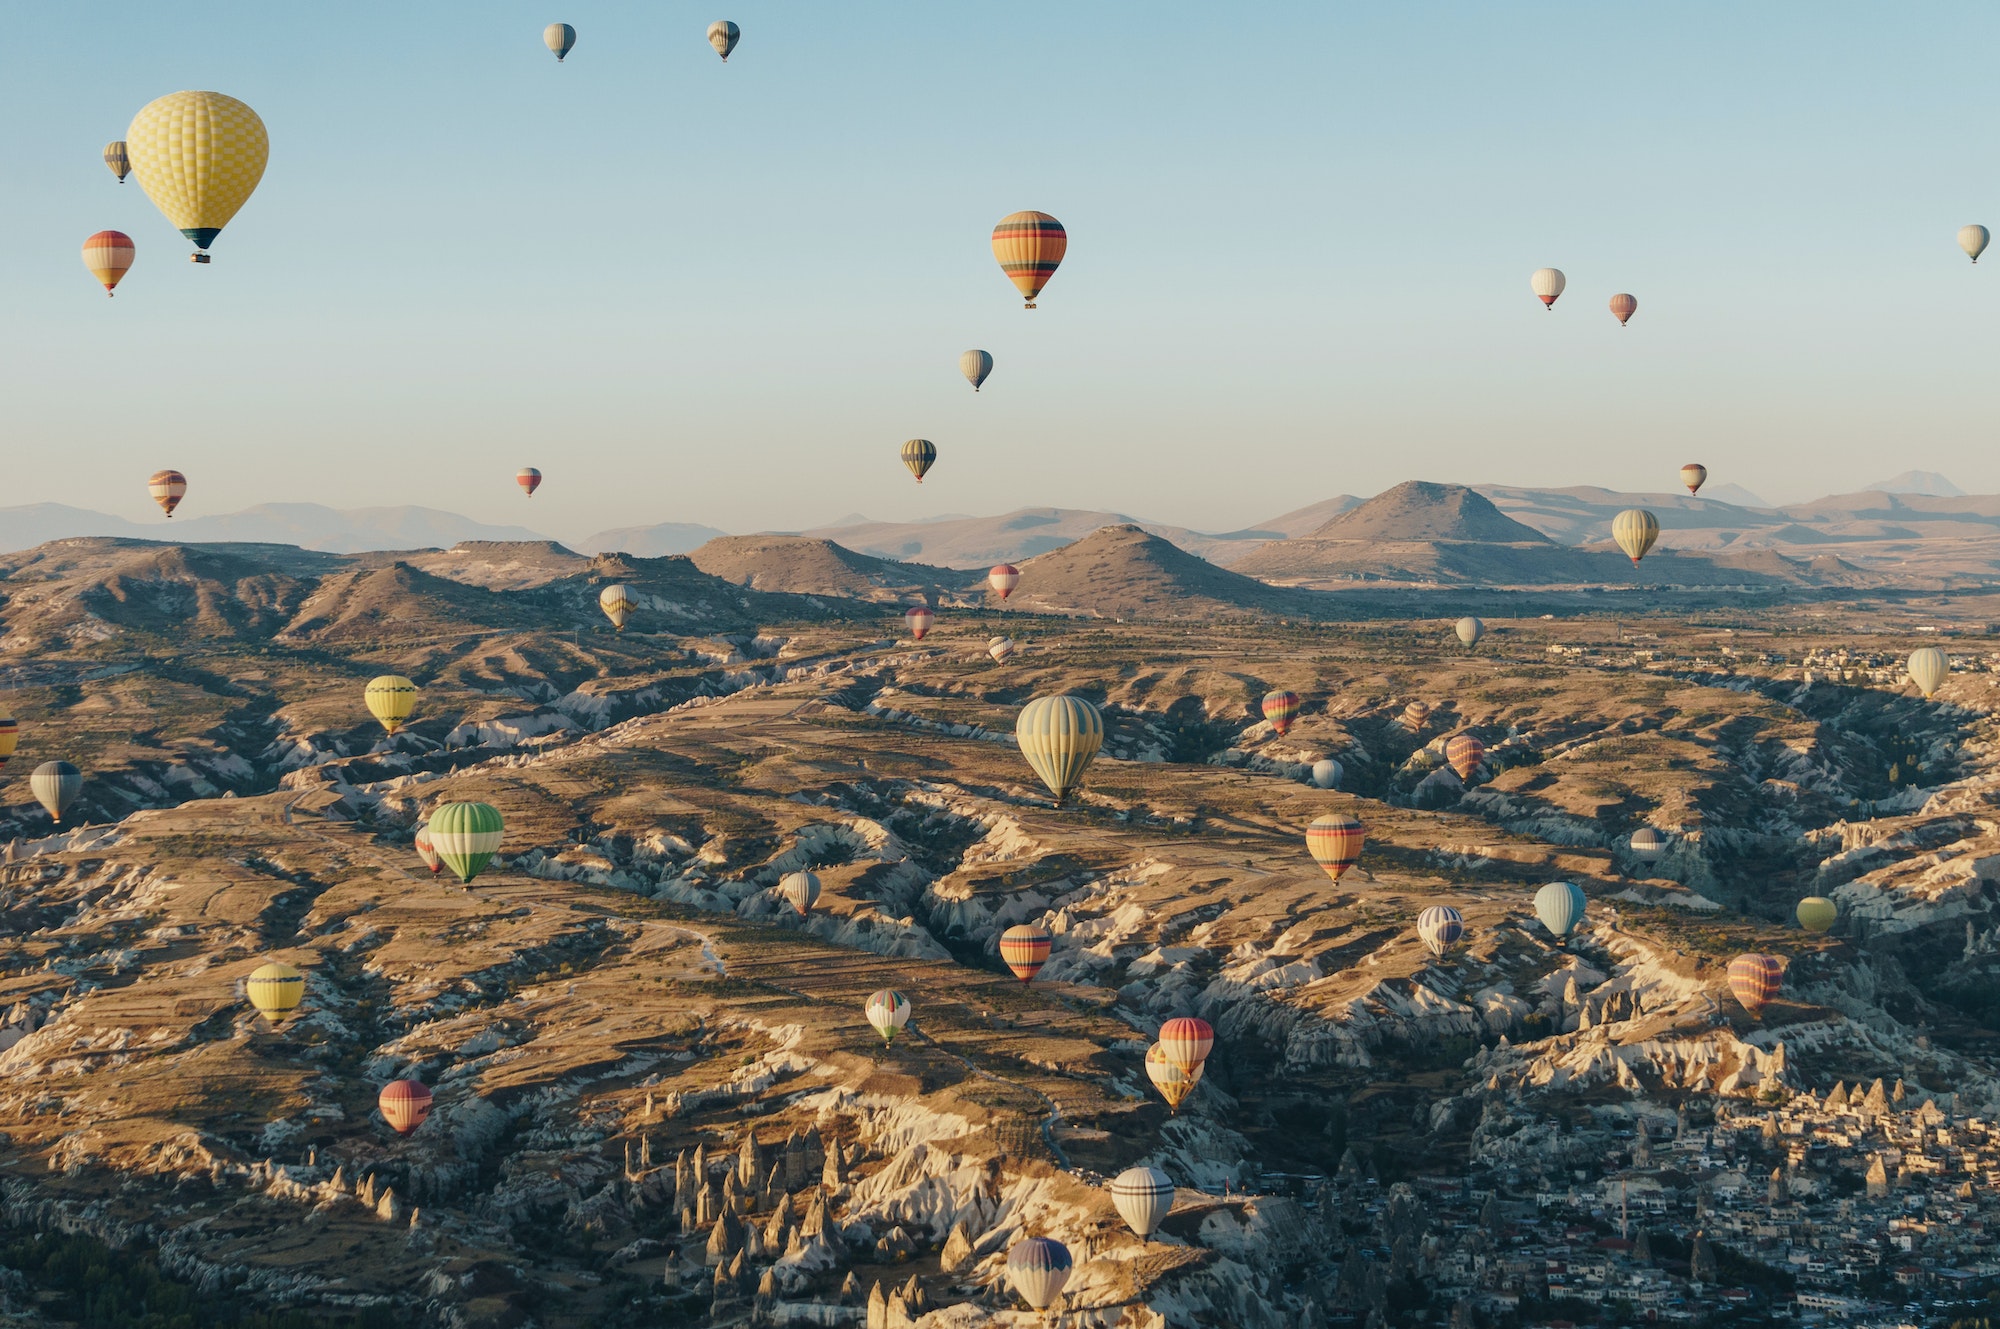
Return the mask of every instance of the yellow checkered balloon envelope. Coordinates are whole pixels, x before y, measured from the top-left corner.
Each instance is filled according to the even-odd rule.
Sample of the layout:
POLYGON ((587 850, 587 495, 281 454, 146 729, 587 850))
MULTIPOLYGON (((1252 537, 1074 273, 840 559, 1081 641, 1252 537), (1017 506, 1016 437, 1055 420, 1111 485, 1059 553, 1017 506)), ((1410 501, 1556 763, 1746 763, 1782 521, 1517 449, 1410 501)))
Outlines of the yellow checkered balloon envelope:
MULTIPOLYGON (((125 141, 132 172, 153 204, 202 251, 206 251, 251 195, 264 173, 270 149, 264 123, 246 103, 213 91, 182 91, 157 99, 141 109, 132 122, 125 141)), ((195 253, 192 261, 209 262, 206 252, 195 253)))

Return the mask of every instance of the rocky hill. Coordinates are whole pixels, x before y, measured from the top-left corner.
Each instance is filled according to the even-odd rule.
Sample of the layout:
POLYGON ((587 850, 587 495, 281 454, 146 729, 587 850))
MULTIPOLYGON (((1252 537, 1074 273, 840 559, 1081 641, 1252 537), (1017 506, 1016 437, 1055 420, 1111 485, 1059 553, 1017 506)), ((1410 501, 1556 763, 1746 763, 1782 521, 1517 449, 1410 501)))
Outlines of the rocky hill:
POLYGON ((758 535, 717 537, 700 546, 688 556, 699 570, 735 584, 759 590, 904 604, 919 600, 934 604, 964 601, 964 592, 982 582, 983 575, 886 559, 858 553, 830 540, 802 536, 758 535))
POLYGON ((1492 543, 1548 543, 1546 535, 1506 516, 1482 495, 1465 486, 1411 481, 1396 486, 1337 516, 1310 533, 1312 539, 1411 542, 1444 541, 1492 543))
POLYGON ((1021 563, 1022 581, 1006 604, 1009 608, 1105 618, 1176 619, 1278 615, 1325 616, 1335 607, 1312 593, 1284 589, 1217 567, 1136 525, 1107 526, 1079 540, 1021 563))

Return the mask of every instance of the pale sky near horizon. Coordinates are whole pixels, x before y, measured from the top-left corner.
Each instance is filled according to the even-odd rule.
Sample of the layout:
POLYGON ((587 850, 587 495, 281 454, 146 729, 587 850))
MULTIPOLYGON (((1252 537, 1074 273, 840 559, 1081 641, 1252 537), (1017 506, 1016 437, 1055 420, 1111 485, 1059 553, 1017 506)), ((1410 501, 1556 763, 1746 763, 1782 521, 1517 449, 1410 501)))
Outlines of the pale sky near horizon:
POLYGON ((8 504, 53 500, 149 520, 145 475, 164 465, 190 474, 189 517, 274 501, 423 504, 571 538, 606 527, 686 520, 736 530, 806 528, 855 511, 886 521, 1044 505, 1110 509, 1210 530, 1233 529, 1340 492, 1371 494, 1407 478, 1667 490, 1686 459, 1779 503, 1845 490, 1917 466, 1979 493, 2000 491, 1989 330, 2000 313, 2000 254, 1973 268, 1953 237, 1970 220, 2000 229, 1989 68, 2000 8, 1983 4, 1381 5, 776 4, 553 0, 297 6, 222 0, 197 12, 125 1, 39 9, 0 57, 9 206, 0 215, 8 504), (149 99, 185 87, 223 90, 258 109, 274 144, 266 179, 200 268, 136 184, 116 185, 98 155, 149 99), (1025 312, 988 251, 992 223, 1023 207, 1053 212, 1070 232, 1070 253, 1034 312, 1025 312), (109 226, 135 237, 139 263, 107 302, 77 256, 84 236, 109 226), (938 467, 918 488, 896 458, 913 434, 938 443, 938 467), (979 345, 999 362, 978 396, 957 375, 958 352, 979 345), (577 50, 559 67, 540 37, 557 18, 579 29, 577 50), (1527 288, 1545 263, 1570 279, 1552 314, 1527 288), (744 29, 726 68, 702 36, 723 15, 744 29), (548 474, 532 504, 511 483, 524 462, 548 474), (1629 329, 1605 310, 1618 290, 1640 300, 1629 329))

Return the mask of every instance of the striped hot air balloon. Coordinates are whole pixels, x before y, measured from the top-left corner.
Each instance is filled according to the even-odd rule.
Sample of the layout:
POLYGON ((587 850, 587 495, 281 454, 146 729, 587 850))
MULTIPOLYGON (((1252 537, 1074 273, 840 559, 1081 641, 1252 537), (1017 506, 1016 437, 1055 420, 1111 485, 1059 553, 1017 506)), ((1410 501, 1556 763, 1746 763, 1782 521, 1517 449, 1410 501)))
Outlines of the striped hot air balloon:
POLYGON ((1007 928, 999 940, 998 949, 1000 957, 1013 974, 1024 984, 1034 980, 1046 963, 1053 947, 1053 936, 1048 929, 1038 924, 1020 924, 1007 928))
POLYGON ((992 235, 992 250, 1003 271, 1024 298, 1026 308, 1033 309, 1038 295, 1055 273, 1066 252, 1066 231, 1057 219, 1045 213, 1030 210, 1010 214, 995 225, 992 235))
POLYGON ((735 22, 724 19, 712 22, 707 29, 707 39, 725 64, 740 40, 741 32, 739 27, 735 22))
POLYGON ((17 749, 19 738, 19 724, 11 714, 0 712, 0 767, 4 767, 17 749))
POLYGON ((1158 1043, 1167 1059, 1186 1071, 1203 1064, 1213 1046, 1214 1038, 1213 1029, 1207 1021, 1194 1017, 1179 1017, 1166 1021, 1161 1027, 1158 1043))
POLYGON ((1732 960, 1728 968, 1728 982, 1733 995, 1753 1018, 1759 1018, 1763 1008, 1781 989, 1783 977, 1783 964, 1777 957, 1764 954, 1743 954, 1732 960))
POLYGON ((990 587, 1004 600, 1009 597, 1021 579, 1021 574, 1018 568, 1010 564, 1002 563, 994 566, 989 570, 988 579, 990 587))
POLYGON ((131 165, 126 143, 122 140, 116 140, 107 144, 103 151, 103 159, 106 166, 114 175, 120 184, 124 183, 131 169, 131 165))
POLYGON ((1064 1244, 1052 1239, 1038 1237, 1018 1241, 1009 1251, 1007 1264, 1010 1281, 1016 1292, 1035 1310, 1044 1311, 1057 1304, 1072 1271, 1072 1257, 1064 1244))
POLYGON ((415 851, 421 860, 435 877, 444 866, 431 841, 427 825, 420 825, 416 830, 413 843, 415 851))
POLYGON ((1463 645, 1469 648, 1475 647, 1486 631, 1485 625, 1478 617, 1467 616, 1460 619, 1455 626, 1456 634, 1463 645))
POLYGON ((1543 268, 1535 271, 1531 277, 1531 291, 1550 309, 1562 293, 1566 285, 1566 278, 1560 270, 1553 268, 1543 268))
POLYGON ((1567 938, 1585 918, 1588 900, 1580 888, 1570 882, 1556 882, 1543 886, 1535 895, 1534 906, 1538 918, 1549 932, 1559 940, 1567 938))
POLYGON ((80 793, 83 777, 78 767, 64 760, 50 760, 36 767, 29 777, 30 791, 49 813, 55 823, 60 824, 64 813, 80 793))
POLYGON ((378 1108, 386 1122, 401 1136, 407 1137, 422 1125, 430 1113, 433 1102, 433 1092, 418 1080, 406 1078, 392 1081, 381 1090, 378 1096, 378 1108))
POLYGON ((484 869, 500 848, 504 835, 504 822, 501 813, 489 804, 478 802, 452 802, 441 805, 429 816, 428 829, 433 847, 442 863, 458 877, 466 885, 484 869))
POLYGON ((985 350, 973 349, 962 353, 959 363, 962 374, 972 385, 977 393, 980 389, 982 384, 990 375, 994 366, 993 357, 985 350))
POLYGON ((1682 466, 1679 473, 1681 481, 1687 488, 1691 495, 1697 494, 1707 478, 1708 472, 1706 466, 1698 463, 1689 463, 1682 466))
POLYGON ((1443 957, 1464 934, 1463 916, 1451 906, 1431 906, 1420 912, 1416 922, 1416 928, 1419 938, 1435 957, 1443 957))
POLYGON ((367 708, 389 734, 393 735, 404 726, 414 710, 420 690, 410 679, 396 675, 383 675, 375 678, 366 685, 364 698, 367 708))
POLYGON ((547 25, 543 34, 545 46, 555 55, 559 63, 563 62, 576 43, 577 37, 576 30, 567 23, 558 22, 547 25))
POLYGON ((988 645, 988 654, 997 662, 1004 662, 1014 654, 1018 648, 1017 643, 1010 638, 1002 636, 997 636, 990 639, 988 645))
POLYGON ((521 467, 515 478, 517 484, 524 492, 525 496, 532 497, 542 482, 542 473, 536 468, 531 466, 521 467))
POLYGON ((134 262, 136 251, 132 239, 122 231, 102 230, 88 237, 82 246, 82 256, 86 267, 104 287, 108 296, 115 295, 115 288, 134 262))
POLYGON ((898 991, 884 988, 875 992, 868 997, 865 1004, 865 1015, 868 1022, 882 1038, 886 1045, 892 1042, 895 1035, 907 1025, 912 1013, 911 1002, 898 991))
POLYGON ((1108 1189, 1118 1212, 1135 1234, 1146 1239, 1158 1229, 1173 1207, 1176 1189, 1168 1175, 1156 1167, 1141 1165, 1123 1171, 1109 1183, 1108 1189))
POLYGON ((925 475, 935 462, 937 455, 936 446, 929 440, 917 438, 905 441, 900 449, 903 463, 913 475, 918 483, 922 483, 925 475))
POLYGON ((1808 896, 1801 900, 1796 909, 1796 917, 1802 928, 1813 933, 1824 933, 1830 930, 1838 920, 1839 910, 1834 900, 1821 896, 1808 896))
POLYGON ((1016 739, 1023 756, 1054 796, 1058 807, 1065 803, 1102 747, 1104 732, 1101 714, 1091 702, 1076 696, 1063 694, 1037 698, 1024 707, 1017 721, 1016 739))
POLYGON ((908 609, 905 614, 906 624, 913 640, 921 641, 933 627, 937 617, 934 611, 927 606, 919 605, 908 609))
POLYGON ((1990 241, 1990 232, 1986 226, 1978 224, 1969 224, 1960 228, 1957 234, 1958 244, 1975 265, 1990 241))
POLYGON ((1657 540, 1660 528, 1656 516, 1645 509, 1627 509, 1616 515, 1612 525, 1612 536, 1614 541, 1636 567, 1657 540))
POLYGON ((1942 686, 1949 673, 1949 657, 1938 647, 1921 647, 1909 656, 1906 667, 1908 674, 1927 700, 1942 686))
POLYGON ((1401 716, 1404 726, 1413 731, 1421 730, 1428 722, 1432 709, 1430 704, 1422 700, 1412 700, 1405 708, 1401 716))
POLYGON ((1284 736, 1292 726, 1301 706, 1301 699, 1294 691, 1269 691, 1262 699, 1261 707, 1263 716, 1278 736, 1284 736))
POLYGON ((1619 320, 1621 327, 1627 325, 1637 308, 1636 298, 1629 294, 1621 293, 1611 297, 1609 304, 1610 311, 1619 320))
POLYGON ((1633 856, 1642 862, 1649 863, 1656 861, 1664 854, 1666 847, 1666 840, 1658 831, 1650 827, 1642 827, 1633 834, 1629 842, 1629 847, 1633 856))
POLYGON ((1309 852, 1335 882, 1358 861, 1365 843, 1365 828, 1362 822, 1352 817, 1334 814, 1316 818, 1307 828, 1306 841, 1309 852))
POLYGON ((169 519, 184 496, 188 486, 187 478, 177 470, 165 469, 156 472, 149 478, 148 485, 151 497, 162 509, 169 519))
POLYGON ((1447 762, 1463 782, 1469 783, 1482 762, 1485 751, 1484 743, 1472 734, 1462 733, 1452 737, 1446 744, 1445 753, 1447 762))
POLYGON ((1312 781, 1318 787, 1324 789, 1338 789, 1344 772, 1341 764, 1333 758, 1322 758, 1314 764, 1311 770, 1312 781))
POLYGON ((821 883, 817 875, 809 871, 797 871, 785 875, 778 884, 778 892, 795 910, 802 917, 806 917, 821 895, 821 883))
POLYGON ((247 104, 223 94, 206 91, 181 91, 155 100, 140 110, 131 123, 125 140, 132 170, 151 202, 197 247, 191 261, 209 263, 208 249, 253 193, 264 172, 270 151, 264 123, 247 104))
POLYGON ((610 620, 618 632, 622 632, 630 615, 637 607, 636 598, 628 586, 621 584, 608 585, 601 591, 599 599, 600 608, 610 620))
POLYGON ((253 1008, 274 1022, 280 1022, 301 1004, 305 989, 305 979, 301 970, 284 962, 272 961, 255 968, 245 982, 245 993, 253 1008))
POLYGON ((1156 1042, 1148 1050, 1144 1064, 1149 1080, 1167 1103, 1172 1113, 1177 1113, 1179 1106, 1193 1093, 1203 1075, 1204 1065, 1197 1065, 1190 1069, 1180 1067, 1168 1058, 1160 1045, 1156 1042))

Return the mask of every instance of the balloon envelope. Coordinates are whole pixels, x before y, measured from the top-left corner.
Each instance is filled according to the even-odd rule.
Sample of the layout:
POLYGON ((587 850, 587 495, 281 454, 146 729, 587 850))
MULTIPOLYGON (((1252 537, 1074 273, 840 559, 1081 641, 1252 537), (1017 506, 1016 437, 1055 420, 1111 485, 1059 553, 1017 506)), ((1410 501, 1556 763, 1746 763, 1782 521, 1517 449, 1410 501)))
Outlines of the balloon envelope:
POLYGON ((1728 968, 1728 979, 1731 990, 1745 1010, 1755 1017, 1782 986, 1783 966, 1777 957, 1761 954, 1744 954, 1731 961, 1728 968))
POLYGON ((1365 827, 1359 820, 1343 815, 1326 815, 1315 819, 1306 830, 1306 844, 1313 857, 1335 882, 1357 862, 1365 843, 1365 827))
POLYGON ((1662 856, 1666 847, 1666 840, 1656 829, 1645 827, 1635 832, 1628 843, 1634 857, 1644 862, 1653 862, 1662 856))
POLYGON ((1017 645, 1011 638, 1003 637, 994 637, 989 640, 988 647, 988 653, 997 662, 1003 662, 1012 656, 1018 649, 1017 645))
POLYGON ((1010 1250, 1007 1263, 1010 1281, 1015 1289, 1032 1308, 1044 1311, 1056 1303, 1071 1273, 1072 1261, 1069 1251, 1062 1243, 1048 1238, 1029 1238, 1016 1243, 1010 1250))
POLYGON ((604 587, 599 596, 600 607, 618 631, 622 631, 630 615, 637 607, 636 599, 628 587, 621 583, 604 587))
POLYGON ((419 1081, 412 1079, 400 1079, 387 1084, 378 1094, 378 1107, 387 1123, 400 1135, 407 1137, 425 1122, 433 1104, 433 1092, 419 1081))
POLYGON ((1161 1027, 1158 1043, 1167 1059, 1186 1071, 1204 1063, 1213 1045, 1214 1035, 1212 1027, 1204 1020, 1193 1017, 1179 1017, 1165 1022, 1161 1027))
POLYGON ((1054 274, 1066 252, 1066 232, 1058 220, 1046 213, 1030 210, 1010 214, 995 225, 992 235, 992 250, 1003 271, 1024 298, 1025 308, 1034 309, 1037 296, 1054 274))
POLYGON ((1626 325, 1637 309, 1637 299, 1629 294, 1622 293, 1612 296, 1609 305, 1609 309, 1619 321, 1622 326, 1626 325))
POLYGON ((1314 784, 1323 789, 1338 789, 1343 773, 1341 765, 1337 760, 1330 758, 1322 758, 1312 766, 1311 775, 1314 784))
POLYGON ((0 712, 0 766, 4 766, 16 750, 19 742, 19 726, 17 720, 10 714, 0 712))
POLYGON ((1020 924, 1008 928, 1002 935, 998 943, 998 950, 1002 960, 1018 979, 1025 983, 1032 981, 1044 966, 1052 950, 1053 936, 1048 929, 1038 924, 1020 924))
POLYGON ((1271 691, 1262 698, 1261 708, 1264 719, 1269 722, 1277 735, 1282 736, 1290 730, 1301 705, 1301 698, 1293 691, 1271 691))
POLYGON ((1560 940, 1569 936, 1585 917, 1588 901, 1581 889, 1572 883, 1556 882, 1544 886, 1537 893, 1534 903, 1537 916, 1547 930, 1560 940))
POLYGON ((995 367, 993 357, 987 351, 975 349, 962 352, 959 363, 961 371, 977 392, 995 367))
POLYGON ((549 24, 545 29, 543 34, 545 44, 561 63, 576 43, 576 30, 567 23, 558 22, 549 24))
POLYGON ((1472 615, 1459 619, 1455 627, 1456 634, 1463 645, 1469 648, 1475 646, 1485 634, 1486 630, 1482 620, 1472 615))
POLYGON ((1432 709, 1429 703, 1421 700, 1416 700, 1409 703, 1403 711, 1402 718, 1406 726, 1412 729, 1420 729, 1427 723, 1432 709))
POLYGON ((1149 1079, 1168 1104, 1171 1112, 1177 1112, 1178 1108, 1196 1088, 1203 1074, 1203 1067, 1199 1064, 1190 1069, 1180 1067, 1168 1058, 1160 1044, 1155 1043, 1148 1049, 1144 1065, 1149 1079))
POLYGON ((716 20, 710 24, 707 30, 707 39, 725 63, 740 40, 740 28, 735 22, 727 20, 716 20))
POLYGON ((120 184, 124 182, 131 169, 127 146, 123 140, 109 142, 103 151, 103 160, 120 184))
POLYGON ((371 713, 383 726, 386 732, 393 735, 403 726, 413 712, 420 690, 410 679, 395 675, 383 675, 371 680, 366 686, 364 693, 365 704, 371 713))
MULTIPOLYGON (((264 123, 248 105, 232 97, 209 91, 182 91, 154 100, 137 113, 125 138, 131 167, 145 193, 164 216, 203 252, 250 198, 264 173, 270 150, 264 123)), ((197 253, 197 261, 206 261, 206 253, 197 253)))
POLYGON ((1978 224, 1969 224, 1960 228, 1957 236, 1960 247, 1975 264, 1990 241, 1990 233, 1985 226, 1978 224))
POLYGON ((516 479, 517 485, 522 488, 527 496, 531 497, 542 482, 542 473, 535 467, 523 467, 517 472, 516 479))
POLYGON ((869 1023, 883 1039, 885 1044, 891 1042, 895 1034, 904 1028, 910 1019, 912 1008, 907 998, 898 991, 884 988, 875 992, 865 1002, 865 1014, 869 1023))
POLYGON ((443 864, 431 841, 427 825, 420 825, 416 830, 413 842, 414 849, 421 860, 434 876, 442 870, 443 864))
POLYGON ((1470 734, 1459 734, 1449 740, 1445 750, 1446 760, 1463 782, 1469 783, 1482 762, 1485 749, 1482 741, 1470 734))
POLYGON ((1133 1232, 1143 1238, 1151 1235, 1171 1212, 1175 1197, 1175 1188, 1168 1175, 1156 1167, 1141 1165, 1127 1169, 1112 1180, 1108 1186, 1116 1208, 1133 1232))
POLYGON ((166 469, 154 473, 149 479, 148 484, 150 495, 170 519, 187 490, 187 478, 176 470, 166 469))
POLYGON ((1442 957, 1463 935, 1464 927, 1462 915, 1456 909, 1449 906, 1431 906, 1419 913, 1416 926, 1419 938, 1434 956, 1442 957))
POLYGON ((49 813, 55 822, 60 823, 63 815, 79 794, 82 783, 82 772, 68 761, 52 760, 38 765, 29 777, 30 791, 49 813))
POLYGON ((478 802, 451 802, 438 807, 430 816, 427 827, 432 845, 441 862, 466 885, 488 864, 500 847, 504 836, 504 822, 500 812, 489 804, 478 802))
POLYGON ((1628 509, 1615 516, 1612 526, 1613 540, 1636 567, 1657 539, 1660 527, 1657 518, 1649 511, 1641 509, 1628 509))
POLYGON ((821 884, 817 875, 809 871, 797 871, 785 875, 778 884, 778 892, 795 910, 801 917, 806 916, 821 895, 821 884))
POLYGON ((1035 699, 1023 708, 1016 727, 1016 740, 1025 759, 1054 796, 1059 807, 1080 784, 1085 772, 1103 746, 1103 720, 1096 706, 1081 697, 1063 694, 1035 699))
POLYGON ((1949 672, 1949 659, 1941 649, 1934 647, 1923 647, 1913 652, 1907 662, 1907 672, 1927 700, 1941 687, 1949 672))
POLYGON ((920 485, 925 475, 935 462, 937 455, 936 445, 926 439, 909 439, 902 445, 900 457, 920 485))
POLYGON ((260 966, 251 973, 245 984, 245 994, 254 1008, 274 1021, 281 1020, 301 1003, 305 987, 304 975, 299 969, 282 962, 272 961, 260 966))
POLYGON ((1808 896, 1799 902, 1796 911, 1797 920, 1805 930, 1816 933, 1828 932, 1838 920, 1839 912, 1837 904, 1830 898, 1819 896, 1808 896))
POLYGON ((1562 271, 1552 268, 1542 268, 1534 272, 1531 277, 1531 290, 1547 307, 1551 308, 1566 286, 1566 280, 1562 271))
POLYGON ((132 265, 135 258, 135 247, 130 237, 121 231, 104 230, 87 237, 82 249, 82 257, 87 268, 104 287, 108 294, 115 294, 115 288, 132 265))
POLYGON ((1688 489, 1691 495, 1696 494, 1707 478, 1708 471, 1704 464, 1690 463, 1682 466, 1679 473, 1681 481, 1688 489))
POLYGON ((989 585, 1004 601, 1018 584, 1021 577, 1019 569, 1012 564, 1000 563, 991 568, 988 575, 989 585))
POLYGON ((936 613, 926 606, 915 606, 905 612, 906 624, 913 639, 921 641, 930 630, 936 621, 936 613))

